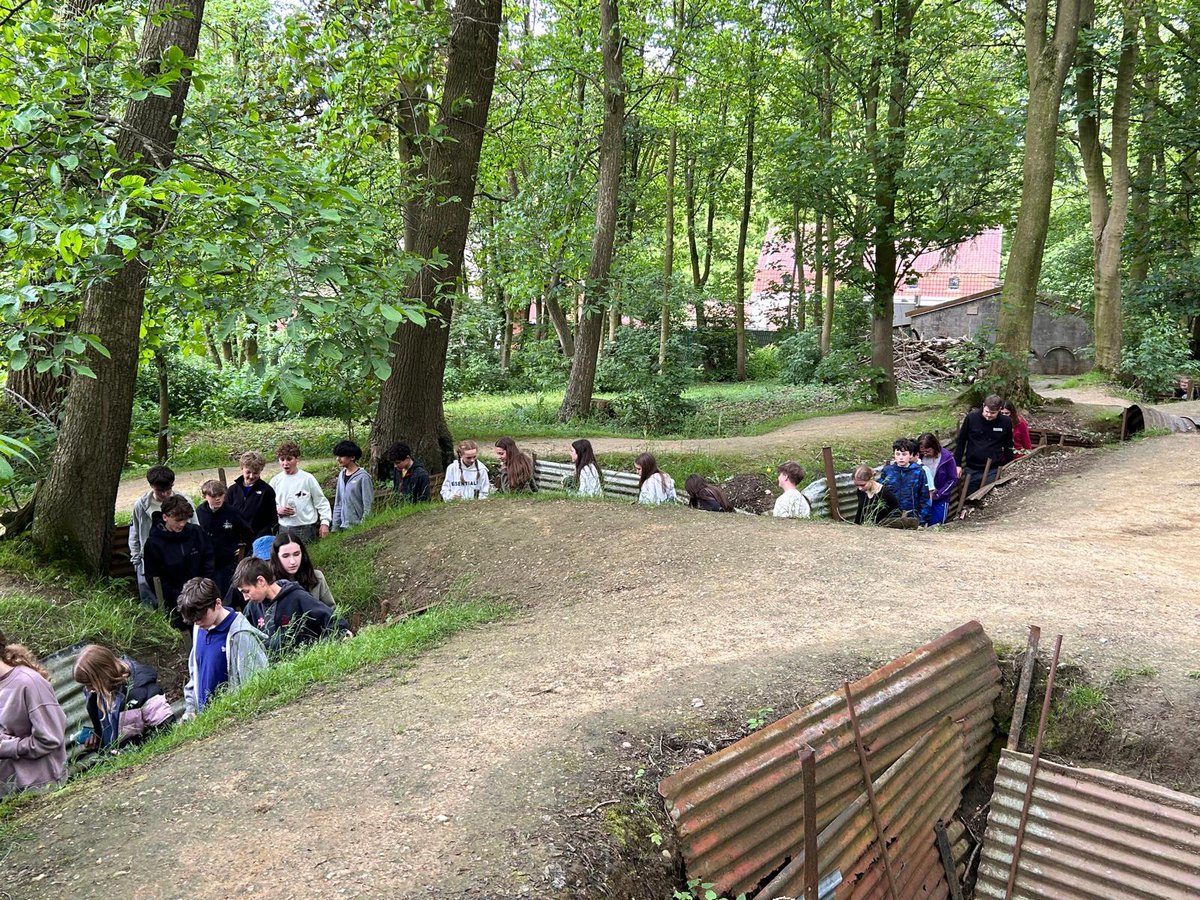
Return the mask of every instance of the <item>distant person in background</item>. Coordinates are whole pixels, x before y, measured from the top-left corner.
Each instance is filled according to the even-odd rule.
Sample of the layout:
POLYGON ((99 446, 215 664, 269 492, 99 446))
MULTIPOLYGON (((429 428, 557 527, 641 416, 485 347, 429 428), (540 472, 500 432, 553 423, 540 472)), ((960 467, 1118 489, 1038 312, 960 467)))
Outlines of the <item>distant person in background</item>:
POLYGON ((394 495, 406 502, 429 502, 431 498, 430 478, 424 467, 413 459, 411 448, 405 442, 399 442, 392 445, 385 453, 385 457, 393 466, 392 479, 394 495))
POLYGON ((341 468, 336 483, 335 498, 332 510, 331 530, 335 532, 348 529, 358 525, 370 514, 374 498, 374 483, 369 473, 357 464, 362 455, 362 449, 352 441, 344 440, 334 445, 333 452, 341 468))
POLYGON ((719 487, 709 484, 700 474, 691 474, 685 481, 684 487, 689 499, 689 505, 693 508, 715 512, 733 512, 733 506, 723 491, 719 487))
POLYGON ((261 480, 261 474, 266 465, 266 458, 256 451, 247 451, 240 456, 241 474, 229 489, 226 502, 240 514, 250 529, 252 538, 275 533, 278 527, 277 499, 273 488, 261 480))
POLYGON ((316 477, 299 467, 300 450, 298 444, 293 441, 286 441, 277 448, 276 455, 282 471, 271 480, 271 486, 275 493, 280 527, 297 532, 307 543, 312 544, 329 533, 333 511, 316 477))
POLYGON ((655 457, 649 453, 642 453, 635 460, 635 471, 639 478, 640 491, 638 503, 645 505, 658 505, 675 501, 677 496, 674 482, 670 475, 660 470, 655 457))
POLYGON ((26 647, 9 643, 0 631, 0 798, 25 790, 43 788, 64 783, 67 775, 66 735, 66 717, 49 681, 49 674, 26 647))
POLYGON ((193 628, 193 640, 188 662, 188 680, 184 688, 185 710, 184 719, 192 718, 207 705, 217 691, 226 688, 236 690, 256 672, 266 668, 268 663, 265 647, 266 635, 254 628, 242 614, 223 607, 215 582, 210 579, 197 579, 187 582, 180 594, 178 605, 181 618, 193 628))
POLYGON ((194 512, 190 502, 182 495, 174 495, 164 500, 162 508, 162 524, 154 528, 146 545, 145 554, 145 570, 148 583, 153 585, 155 577, 161 581, 164 608, 175 627, 186 630, 186 625, 177 613, 177 600, 184 584, 194 578, 212 578, 214 571, 213 551, 207 536, 199 526, 191 522, 194 512))
POLYGON ((781 518, 807 518, 811 516, 811 507, 808 501, 800 492, 800 485, 804 482, 805 472, 797 462, 789 461, 777 466, 778 483, 783 493, 775 502, 773 516, 781 518))
POLYGON ((490 479, 487 469, 478 460, 478 444, 471 440, 464 440, 459 443, 456 449, 457 457, 446 470, 440 492, 441 497, 444 501, 477 499, 486 500, 491 490, 490 479))
POLYGON ((866 465, 859 465, 852 474, 857 496, 857 505, 854 520, 855 525, 873 525, 901 515, 899 504, 894 494, 876 480, 874 468, 866 465))
POLYGON ((155 465, 148 470, 146 476, 150 489, 137 500, 133 507, 128 543, 131 562, 137 573, 139 596, 143 604, 149 608, 157 607, 157 599, 144 574, 144 555, 145 547, 154 526, 161 524, 161 510, 163 502, 174 493, 175 474, 169 466, 155 465))
POLYGON ((921 462, 932 481, 931 507, 928 525, 939 525, 944 523, 958 478, 957 469, 953 454, 948 450, 943 448, 935 435, 931 433, 923 433, 917 440, 918 450, 921 462))
POLYGON ((1016 405, 1010 401, 1006 400, 1001 404, 1001 415, 1008 417, 1012 425, 1014 458, 1019 457, 1032 450, 1032 443, 1028 424, 1026 420, 1019 415, 1019 411, 1016 405))
POLYGON ((970 411, 963 419, 956 441, 954 453, 959 477, 968 477, 968 493, 974 493, 982 484, 983 472, 990 460, 991 464, 989 481, 994 480, 1000 466, 1012 460, 1014 455, 1012 421, 1000 413, 1004 401, 996 394, 986 396, 981 409, 970 411))
POLYGON ((201 484, 201 492, 204 499, 195 512, 200 526, 207 536, 212 548, 214 564, 213 578, 222 592, 228 590, 234 569, 238 561, 240 548, 253 538, 249 527, 237 509, 227 502, 228 493, 224 484, 214 479, 201 484))
POLYGON ((590 441, 586 439, 580 439, 573 442, 569 449, 571 461, 574 465, 574 486, 568 486, 568 490, 580 496, 587 497, 600 497, 603 493, 601 478, 597 461, 590 441))
POLYGON ((538 488, 534 477, 533 462, 530 456, 519 449, 514 439, 510 437, 502 437, 496 441, 495 448, 500 465, 499 487, 502 492, 536 492, 538 488))
POLYGON ((923 465, 919 462, 917 442, 909 438, 900 438, 893 442, 893 460, 885 465, 880 473, 879 482, 895 496, 902 512, 920 524, 927 524, 930 516, 933 481, 923 465))
POLYGON ((88 750, 114 749, 142 742, 160 729, 174 722, 175 716, 158 683, 156 669, 127 657, 119 657, 108 648, 93 644, 82 648, 73 670, 73 679, 83 687, 91 729, 85 729, 81 743, 88 750))
POLYGON ((297 583, 319 601, 333 609, 335 602, 323 572, 313 566, 307 548, 298 536, 286 530, 277 535, 270 549, 269 558, 276 580, 286 579, 297 583))

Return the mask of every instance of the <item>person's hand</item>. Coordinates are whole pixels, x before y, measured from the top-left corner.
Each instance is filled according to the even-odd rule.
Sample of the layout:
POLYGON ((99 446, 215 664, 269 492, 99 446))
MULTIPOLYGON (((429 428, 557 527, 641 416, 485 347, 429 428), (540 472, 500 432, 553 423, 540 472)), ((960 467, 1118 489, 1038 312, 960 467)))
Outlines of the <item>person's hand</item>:
POLYGON ((277 512, 279 516, 284 516, 284 517, 293 515, 295 511, 294 507, 281 505, 277 507, 277 512))
POLYGON ((87 751, 95 751, 99 746, 100 741, 99 736, 94 733, 88 737, 84 744, 84 749, 87 751))
POLYGON ((963 476, 964 468, 958 465, 957 470, 957 477, 960 478, 963 476))
POLYGON ((328 524, 322 523, 319 529, 319 535, 323 538, 329 535, 330 531, 330 528, 328 524))

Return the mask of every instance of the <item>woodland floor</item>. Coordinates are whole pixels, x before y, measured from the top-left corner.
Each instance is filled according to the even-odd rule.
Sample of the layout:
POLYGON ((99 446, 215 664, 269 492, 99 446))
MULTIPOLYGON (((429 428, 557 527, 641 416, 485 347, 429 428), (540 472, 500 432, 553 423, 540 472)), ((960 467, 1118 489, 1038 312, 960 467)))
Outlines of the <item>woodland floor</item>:
POLYGON ((381 561, 393 590, 415 606, 466 574, 478 590, 511 599, 519 611, 510 620, 457 636, 408 667, 388 667, 339 687, 313 692, 294 705, 31 809, 16 822, 18 838, 0 853, 0 897, 410 897, 414 898, 665 897, 674 873, 645 837, 611 814, 632 794, 637 771, 683 736, 726 734, 765 706, 778 715, 967 620, 979 619, 996 642, 1022 646, 1027 622, 1064 635, 1064 659, 1103 677, 1124 668, 1155 673, 1126 709, 1132 734, 1173 748, 1177 765, 1152 772, 1159 780, 1194 791, 1199 784, 1200 604, 1194 589, 1194 558, 1200 515, 1196 436, 1150 438, 1115 450, 1085 451, 1075 464, 1013 489, 1001 507, 949 529, 909 532, 580 501, 510 501, 436 508, 396 528, 393 548, 381 561), (610 863, 636 841, 645 851, 637 874, 615 874, 610 863))

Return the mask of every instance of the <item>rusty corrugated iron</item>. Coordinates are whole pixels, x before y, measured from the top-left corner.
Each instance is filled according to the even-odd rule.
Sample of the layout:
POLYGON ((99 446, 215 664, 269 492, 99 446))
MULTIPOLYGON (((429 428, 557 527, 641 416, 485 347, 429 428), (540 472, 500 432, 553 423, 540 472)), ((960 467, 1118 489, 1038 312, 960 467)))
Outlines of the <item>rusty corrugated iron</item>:
MULTIPOLYGON (((827 478, 820 478, 813 481, 801 491, 810 504, 812 518, 831 518, 831 509, 827 478)), ((838 494, 838 507, 844 520, 853 522, 857 509, 857 495, 852 473, 837 473, 835 478, 838 494)))
POLYGON ((1200 430, 1194 418, 1175 415, 1155 407, 1132 405, 1125 410, 1122 416, 1122 439, 1151 428, 1176 433, 1195 433, 1200 430))
POLYGON ((75 738, 81 728, 90 724, 86 704, 83 686, 74 680, 74 667, 81 651, 85 644, 81 643, 42 658, 41 663, 49 672, 51 685, 67 719, 66 737, 68 754, 72 755, 78 750, 75 738))
MULTIPOLYGON (((803 842, 802 778, 797 752, 810 744, 817 752, 817 827, 822 830, 852 802, 863 787, 844 697, 834 694, 821 699, 742 740, 683 769, 659 783, 659 790, 676 825, 677 838, 690 872, 731 895, 752 890, 800 852, 803 842)), ((949 714, 958 726, 963 746, 963 771, 969 773, 981 761, 992 736, 993 703, 999 692, 999 670, 993 646, 978 622, 971 622, 892 662, 851 685, 864 740, 871 751, 872 777, 881 774, 938 721, 949 714)))
MULTIPOLYGON (((1013 898, 1070 898, 1074 900, 1162 900, 1200 897, 1200 798, 1102 770, 1070 768, 1042 760, 1036 778, 1013 894, 1013 898)), ((1002 754, 992 799, 975 896, 981 898, 1004 898, 1019 816, 1030 770, 1030 756, 1005 749, 1002 754)))
MULTIPOLYGON (((962 743, 959 725, 946 716, 874 781, 875 796, 884 825, 885 841, 900 898, 946 898, 949 893, 935 841, 934 824, 949 819, 960 804, 964 780, 962 743)), ((867 795, 864 791, 818 835, 819 874, 823 880, 840 875, 834 897, 861 900, 887 897, 888 886, 867 795)), ((800 897, 803 892, 804 855, 802 851, 757 895, 762 898, 800 897)))

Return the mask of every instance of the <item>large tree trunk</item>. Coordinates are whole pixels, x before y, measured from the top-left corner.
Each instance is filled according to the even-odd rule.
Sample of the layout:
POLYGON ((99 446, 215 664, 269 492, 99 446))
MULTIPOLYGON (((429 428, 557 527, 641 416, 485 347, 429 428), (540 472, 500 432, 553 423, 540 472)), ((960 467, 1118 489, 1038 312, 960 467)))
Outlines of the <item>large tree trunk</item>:
POLYGON ((7 375, 6 384, 6 391, 47 419, 53 419, 63 401, 69 385, 69 379, 64 375, 55 375, 48 371, 43 373, 36 373, 35 363, 40 357, 31 354, 29 361, 25 367, 19 370, 10 370, 7 375))
POLYGON ((1155 164, 1162 148, 1162 137, 1157 123, 1161 75, 1161 40, 1159 36, 1159 24, 1156 6, 1152 1, 1146 4, 1144 32, 1147 65, 1142 77, 1143 95, 1141 122, 1138 129, 1139 146, 1136 173, 1131 184, 1130 221, 1132 233, 1129 278, 1134 283, 1144 282, 1149 273, 1153 259, 1150 226, 1151 196, 1154 183, 1155 164))
POLYGON ((891 19, 894 35, 890 35, 887 68, 891 75, 886 102, 887 112, 886 128, 881 134, 878 124, 885 39, 882 0, 877 0, 872 19, 877 45, 867 103, 867 135, 875 181, 874 194, 874 258, 872 334, 872 366, 880 373, 875 385, 877 403, 887 406, 895 405, 897 397, 894 373, 893 338, 893 311, 897 272, 896 225, 897 178, 903 165, 906 150, 905 119, 909 48, 916 8, 907 0, 896 0, 891 19))
POLYGON ((736 379, 743 382, 746 378, 746 364, 747 356, 745 326, 746 278, 746 256, 749 226, 753 200, 755 124, 757 97, 757 88, 754 67, 756 60, 752 56, 751 69, 747 91, 746 135, 743 192, 736 262, 736 294, 734 312, 736 343, 736 379))
POLYGON ((616 234, 622 163, 622 137, 625 115, 625 99, 622 75, 623 45, 620 33, 617 0, 600 0, 600 25, 603 55, 603 86, 604 113, 599 148, 599 169, 595 223, 585 294, 585 309, 577 336, 576 349, 559 417, 563 421, 587 416, 590 412, 599 345, 603 330, 605 305, 616 234))
POLYGON ((460 0, 454 11, 444 89, 437 128, 444 138, 431 146, 426 170, 439 196, 459 198, 456 202, 429 203, 422 211, 414 250, 423 260, 432 257, 435 249, 446 257, 445 266, 424 265, 409 287, 408 297, 437 310, 441 315, 424 327, 404 321, 391 338, 391 373, 383 385, 370 439, 371 459, 376 464, 391 443, 403 440, 411 446, 415 457, 435 473, 443 470, 453 451, 443 405, 443 384, 453 299, 460 276, 484 133, 494 85, 502 6, 500 0, 460 0))
POLYGON ((157 462, 164 465, 167 461, 169 453, 169 433, 170 413, 168 373, 166 356, 161 349, 154 355, 154 360, 158 389, 158 409, 159 415, 156 451, 157 462))
POLYGON ((1072 63, 1079 34, 1080 0, 1057 0, 1053 33, 1047 37, 1049 0, 1030 0, 1026 5, 1025 25, 1026 57, 1029 87, 1024 142, 1021 199, 1001 296, 996 343, 999 353, 991 373, 1007 395, 1019 403, 1029 400, 1028 361, 1037 291, 1045 248, 1055 173, 1059 111, 1064 83, 1072 63))
MULTIPOLYGON (((128 261, 107 281, 90 286, 85 292, 76 331, 95 334, 109 355, 89 352, 87 361, 96 378, 77 376, 71 380, 52 468, 39 494, 33 532, 36 543, 48 553, 70 557, 95 574, 107 569, 119 477, 126 458, 138 359, 147 270, 141 256, 128 261)), ((185 69, 167 97, 150 94, 145 100, 129 102, 115 146, 115 156, 127 174, 144 174, 148 180, 171 164, 190 85, 190 72, 185 69)), ((204 0, 151 0, 138 52, 139 64, 150 78, 160 72, 162 56, 172 46, 178 47, 189 61, 195 57, 204 9, 204 0)), ((143 232, 141 252, 149 251, 160 217, 150 212, 148 226, 143 232)))
POLYGON ((1094 249, 1094 310, 1095 368, 1113 374, 1120 367, 1122 343, 1121 288, 1121 248, 1128 212, 1130 181, 1128 158, 1130 114, 1138 48, 1139 16, 1127 4, 1123 5, 1122 48, 1118 62, 1110 129, 1111 196, 1105 171, 1100 132, 1100 99, 1096 94, 1097 62, 1090 35, 1094 22, 1094 0, 1082 0, 1080 18, 1081 32, 1089 36, 1081 46, 1077 85, 1080 113, 1078 131, 1088 190, 1094 249))

